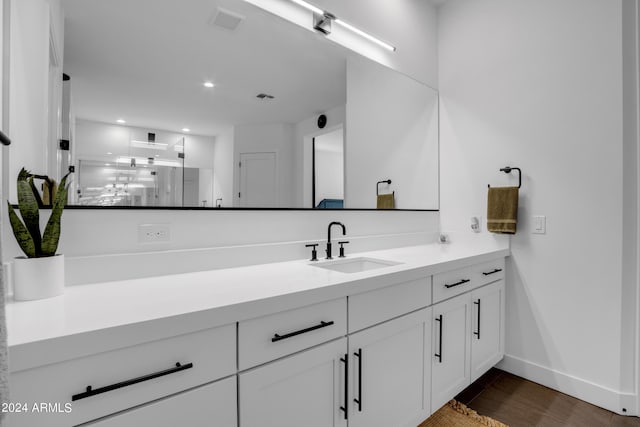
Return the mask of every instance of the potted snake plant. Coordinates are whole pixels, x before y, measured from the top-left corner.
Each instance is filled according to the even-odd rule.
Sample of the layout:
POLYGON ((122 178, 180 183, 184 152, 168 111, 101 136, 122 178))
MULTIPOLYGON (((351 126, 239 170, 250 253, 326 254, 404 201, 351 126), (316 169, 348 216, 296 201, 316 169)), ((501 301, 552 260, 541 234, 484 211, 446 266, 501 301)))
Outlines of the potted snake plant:
POLYGON ((58 246, 61 228, 61 218, 67 199, 68 186, 67 181, 68 174, 64 176, 57 188, 54 181, 44 176, 35 175, 22 168, 18 175, 17 182, 19 216, 12 206, 8 201, 9 221, 16 239, 25 256, 15 257, 13 265, 14 291, 14 300, 33 300, 47 298, 61 295, 64 291, 64 255, 56 254, 58 246), (34 179, 45 179, 44 192, 51 208, 51 213, 43 233, 40 230, 40 209, 45 206, 35 184, 34 179))

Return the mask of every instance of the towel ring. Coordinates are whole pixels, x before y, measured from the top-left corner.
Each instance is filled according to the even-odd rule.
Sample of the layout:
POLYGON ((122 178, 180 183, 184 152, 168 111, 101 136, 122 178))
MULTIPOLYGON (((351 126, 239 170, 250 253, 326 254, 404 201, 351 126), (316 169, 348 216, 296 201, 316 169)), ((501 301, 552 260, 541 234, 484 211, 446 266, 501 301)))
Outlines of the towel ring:
MULTIPOLYGON (((517 170, 518 172, 518 188, 521 188, 521 180, 522 176, 521 169, 517 167, 512 167, 506 166, 508 167, 501 168, 500 171, 507 173, 511 173, 512 170, 517 170)), ((490 185, 488 185, 488 188, 490 188, 490 185)))
MULTIPOLYGON (((380 195, 379 190, 379 185, 383 183, 390 184, 392 183, 391 179, 387 179, 389 180, 378 181, 376 185, 376 195, 380 195)), ((395 190, 394 192, 391 194, 395 194, 395 190)))

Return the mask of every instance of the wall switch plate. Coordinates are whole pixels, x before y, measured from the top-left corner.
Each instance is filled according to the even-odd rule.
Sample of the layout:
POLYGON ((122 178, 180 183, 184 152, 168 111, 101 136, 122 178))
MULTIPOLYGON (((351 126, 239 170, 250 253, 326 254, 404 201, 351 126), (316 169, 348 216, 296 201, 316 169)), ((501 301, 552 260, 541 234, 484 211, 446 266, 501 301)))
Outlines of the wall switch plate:
POLYGON ((170 224, 140 224, 138 227, 138 243, 155 243, 170 242, 170 224))
POLYGON ((533 226, 532 233, 535 234, 546 234, 546 216, 533 216, 533 226))

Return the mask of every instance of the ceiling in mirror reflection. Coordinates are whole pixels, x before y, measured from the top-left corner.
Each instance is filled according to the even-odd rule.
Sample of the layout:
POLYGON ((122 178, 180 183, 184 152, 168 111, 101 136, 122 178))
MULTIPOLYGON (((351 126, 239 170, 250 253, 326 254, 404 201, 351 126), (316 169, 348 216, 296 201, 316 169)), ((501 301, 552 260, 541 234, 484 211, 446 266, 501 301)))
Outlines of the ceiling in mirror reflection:
POLYGON ((187 126, 193 134, 216 135, 229 125, 279 122, 296 123, 308 117, 345 103, 346 51, 331 43, 317 43, 320 36, 300 30, 292 37, 292 29, 277 17, 239 0, 198 0, 176 1, 138 0, 65 0, 65 32, 64 71, 73 78, 73 98, 77 117, 111 124, 121 117, 130 125, 181 132, 187 126), (220 12, 243 17, 236 30, 229 30, 214 23, 220 12), (261 93, 272 95, 274 99, 264 100, 255 97, 261 93), (206 80, 215 84, 213 88, 204 88, 206 80))

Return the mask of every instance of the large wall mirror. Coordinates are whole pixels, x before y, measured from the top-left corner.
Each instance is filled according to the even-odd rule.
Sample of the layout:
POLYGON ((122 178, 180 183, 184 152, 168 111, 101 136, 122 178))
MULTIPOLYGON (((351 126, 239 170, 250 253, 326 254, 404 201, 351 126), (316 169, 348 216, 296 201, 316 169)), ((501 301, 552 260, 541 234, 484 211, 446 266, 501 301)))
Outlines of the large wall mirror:
POLYGON ((435 90, 242 0, 62 0, 65 17, 63 69, 65 73, 63 123, 68 122, 68 147, 60 146, 57 171, 76 168, 71 205, 92 206, 267 208, 438 209, 438 94, 435 90))

